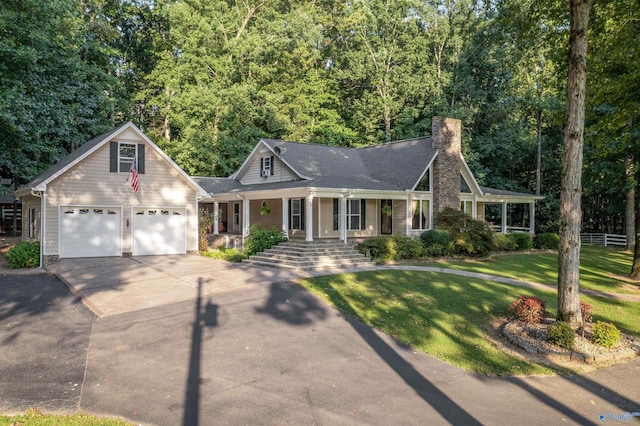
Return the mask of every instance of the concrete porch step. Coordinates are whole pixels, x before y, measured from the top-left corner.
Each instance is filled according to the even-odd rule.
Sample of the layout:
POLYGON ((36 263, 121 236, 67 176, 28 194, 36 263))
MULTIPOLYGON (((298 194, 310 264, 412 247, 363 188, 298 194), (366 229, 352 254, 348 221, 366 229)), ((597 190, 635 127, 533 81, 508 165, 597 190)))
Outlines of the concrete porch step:
POLYGON ((322 242, 290 241, 279 244, 269 249, 257 254, 243 262, 259 265, 286 269, 307 270, 354 267, 360 267, 372 265, 369 259, 357 251, 356 245, 346 244, 338 241, 322 242))

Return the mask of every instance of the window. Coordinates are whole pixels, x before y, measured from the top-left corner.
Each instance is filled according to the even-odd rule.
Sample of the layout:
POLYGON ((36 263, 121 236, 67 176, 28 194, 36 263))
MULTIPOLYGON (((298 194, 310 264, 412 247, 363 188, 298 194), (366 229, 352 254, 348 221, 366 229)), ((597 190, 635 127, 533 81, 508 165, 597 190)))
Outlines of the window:
MULTIPOLYGON (((36 210, 35 208, 31 208, 30 210, 29 208, 29 238, 35 238, 35 234, 37 225, 36 216, 36 210)), ((64 213, 67 215, 68 211, 64 213)), ((73 209, 71 212, 73 213, 73 209)))
POLYGON ((129 173, 132 164, 135 159, 137 162, 137 172, 140 174, 145 174, 145 145, 143 144, 128 143, 115 141, 111 141, 110 144, 110 162, 109 171, 113 173, 121 172, 125 173, 129 173))
POLYGON ((137 144, 128 143, 124 143, 120 142, 118 146, 118 172, 129 172, 132 164, 137 157, 137 144))
POLYGON ((291 200, 291 229, 298 229, 298 230, 302 229, 302 200, 300 199, 291 200))
POLYGON ((353 199, 347 201, 347 230, 360 230, 364 229, 365 200, 353 199))
POLYGON ((412 200, 412 230, 425 230, 430 229, 430 204, 429 200, 412 200))
POLYGON ((473 192, 472 191, 470 187, 464 177, 464 176, 461 175, 460 177, 461 185, 460 192, 469 194, 473 192))
POLYGON ((429 191, 431 190, 430 183, 430 179, 431 169, 428 169, 423 176, 419 183, 416 185, 415 190, 418 191, 429 191))
POLYGON ((260 175, 263 177, 267 177, 274 174, 274 157, 272 156, 270 157, 261 157, 260 175))

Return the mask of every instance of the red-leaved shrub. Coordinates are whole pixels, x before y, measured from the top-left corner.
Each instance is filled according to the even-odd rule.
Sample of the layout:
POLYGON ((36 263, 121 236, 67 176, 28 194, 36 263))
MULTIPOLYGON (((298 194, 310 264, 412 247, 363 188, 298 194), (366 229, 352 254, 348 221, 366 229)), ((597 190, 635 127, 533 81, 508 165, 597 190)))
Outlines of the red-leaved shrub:
POLYGON ((510 310, 515 313, 519 320, 531 324, 541 322, 544 318, 546 305, 544 301, 537 297, 533 296, 521 296, 509 306, 510 310))

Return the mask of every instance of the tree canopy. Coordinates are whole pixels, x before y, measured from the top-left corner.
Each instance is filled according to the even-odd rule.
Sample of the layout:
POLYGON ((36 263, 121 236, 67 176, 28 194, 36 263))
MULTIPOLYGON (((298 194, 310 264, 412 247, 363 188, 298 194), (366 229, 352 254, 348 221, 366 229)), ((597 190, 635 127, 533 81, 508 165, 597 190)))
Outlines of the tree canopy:
MULTIPOLYGON (((546 195, 538 207, 538 231, 558 231, 560 161, 563 148, 562 121, 567 70, 569 11, 567 2, 453 0, 360 0, 347 2, 296 0, 5 0, 0 10, 0 173, 23 184, 88 139, 127 119, 137 124, 191 175, 227 176, 239 166, 260 136, 340 146, 361 146, 429 134, 431 116, 444 115, 462 119, 464 126, 463 151, 480 184, 546 195)), ((627 0, 607 0, 593 5, 590 41, 584 175, 585 227, 622 233, 624 206, 629 204, 628 190, 637 184, 637 147, 640 121, 638 115, 638 3, 627 0)))

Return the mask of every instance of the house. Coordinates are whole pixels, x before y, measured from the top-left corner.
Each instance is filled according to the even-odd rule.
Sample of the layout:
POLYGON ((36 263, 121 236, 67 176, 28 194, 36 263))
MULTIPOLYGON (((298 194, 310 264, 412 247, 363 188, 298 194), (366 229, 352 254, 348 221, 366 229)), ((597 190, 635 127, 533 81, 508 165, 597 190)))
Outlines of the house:
POLYGON ((510 205, 524 205, 528 207, 528 222, 517 230, 534 232, 535 202, 543 197, 479 186, 461 153, 461 122, 455 118, 433 117, 431 136, 393 142, 362 148, 351 148, 289 142, 267 139, 261 139, 239 169, 228 178, 197 177, 193 178, 210 194, 199 204, 214 213, 213 233, 218 245, 236 243, 246 236, 250 225, 259 222, 268 229, 274 226, 281 230, 290 238, 302 238, 307 241, 334 239, 342 241, 398 233, 416 235, 435 226, 437 213, 448 207, 462 210, 475 218, 485 220, 486 206, 499 204, 501 212, 499 231, 505 233, 510 230, 507 210, 510 205))
POLYGON ((209 195, 178 166, 135 125, 129 122, 88 141, 68 156, 14 193, 22 199, 22 240, 39 240, 41 244, 41 264, 61 258, 144 255, 179 254, 198 251, 198 199, 209 195))

